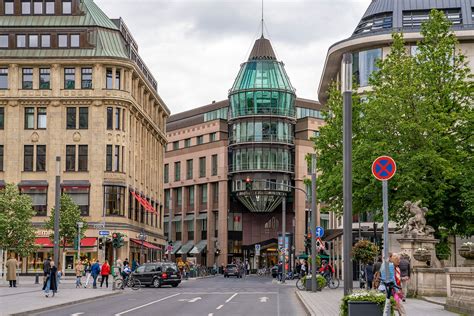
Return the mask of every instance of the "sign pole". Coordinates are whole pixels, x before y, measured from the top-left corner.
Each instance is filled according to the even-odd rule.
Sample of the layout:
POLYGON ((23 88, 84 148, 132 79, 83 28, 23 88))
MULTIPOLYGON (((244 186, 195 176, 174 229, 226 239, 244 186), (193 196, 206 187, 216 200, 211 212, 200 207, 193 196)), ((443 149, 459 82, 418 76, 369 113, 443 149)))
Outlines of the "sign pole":
MULTIPOLYGON (((388 224, 389 220, 388 209, 388 181, 383 179, 382 183, 383 213, 383 235, 384 245, 383 243, 384 249, 384 267, 385 271, 386 279, 390 279, 389 262, 389 249, 388 224)), ((387 308, 390 309, 391 300, 388 297, 386 300, 386 306, 384 310, 384 316, 389 316, 385 315, 387 308)))
POLYGON ((286 198, 284 195, 282 202, 282 226, 283 246, 283 250, 284 248, 283 254, 282 271, 283 273, 281 283, 285 283, 286 275, 286 198))
MULTIPOLYGON (((316 211, 317 206, 316 203, 316 183, 317 179, 316 172, 316 165, 317 161, 316 154, 312 154, 312 158, 311 161, 312 165, 311 172, 312 170, 311 177, 311 190, 312 194, 311 201, 311 229, 310 227, 311 232, 317 226, 319 226, 319 220, 316 211)), ((317 292, 317 281, 316 276, 317 272, 316 261, 316 255, 317 251, 316 246, 316 241, 315 237, 316 233, 312 233, 311 244, 311 287, 312 291, 317 292)))

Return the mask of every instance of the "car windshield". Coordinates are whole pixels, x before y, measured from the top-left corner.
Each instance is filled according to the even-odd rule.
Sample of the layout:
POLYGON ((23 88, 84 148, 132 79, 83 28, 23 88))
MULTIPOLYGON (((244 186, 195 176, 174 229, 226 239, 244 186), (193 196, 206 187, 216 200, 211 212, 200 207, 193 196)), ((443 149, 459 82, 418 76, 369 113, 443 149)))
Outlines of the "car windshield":
POLYGON ((236 268, 236 265, 227 265, 227 268, 236 268))

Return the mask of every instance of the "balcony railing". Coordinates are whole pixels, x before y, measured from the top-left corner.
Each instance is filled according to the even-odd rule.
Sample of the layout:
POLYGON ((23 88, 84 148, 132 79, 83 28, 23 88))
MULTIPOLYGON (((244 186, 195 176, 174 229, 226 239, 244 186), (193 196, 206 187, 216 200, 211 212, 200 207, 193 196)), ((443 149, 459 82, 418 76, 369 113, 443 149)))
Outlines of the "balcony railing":
POLYGON ((262 116, 282 116, 291 118, 296 120, 296 113, 295 109, 284 109, 276 107, 262 107, 256 106, 258 107, 241 108, 235 109, 231 107, 230 114, 230 119, 245 116, 255 116, 253 115, 262 116))
POLYGON ((249 143, 247 142, 254 143, 276 143, 293 144, 294 142, 294 137, 292 136, 280 136, 272 134, 263 134, 265 135, 261 135, 255 136, 257 135, 243 137, 241 136, 236 135, 232 136, 229 138, 230 144, 241 143, 249 143))
POLYGON ((242 163, 240 164, 233 164, 229 165, 229 173, 244 172, 283 172, 294 173, 294 164, 284 164, 278 163, 266 164, 262 164, 258 166, 255 164, 242 163))

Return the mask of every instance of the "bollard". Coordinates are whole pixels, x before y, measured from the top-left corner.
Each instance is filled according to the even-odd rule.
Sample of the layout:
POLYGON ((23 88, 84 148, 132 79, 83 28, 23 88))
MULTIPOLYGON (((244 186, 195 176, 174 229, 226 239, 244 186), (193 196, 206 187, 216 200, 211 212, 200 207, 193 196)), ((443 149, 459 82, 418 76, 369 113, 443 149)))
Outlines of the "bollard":
POLYGON ((35 275, 35 284, 39 284, 39 275, 37 272, 35 275))

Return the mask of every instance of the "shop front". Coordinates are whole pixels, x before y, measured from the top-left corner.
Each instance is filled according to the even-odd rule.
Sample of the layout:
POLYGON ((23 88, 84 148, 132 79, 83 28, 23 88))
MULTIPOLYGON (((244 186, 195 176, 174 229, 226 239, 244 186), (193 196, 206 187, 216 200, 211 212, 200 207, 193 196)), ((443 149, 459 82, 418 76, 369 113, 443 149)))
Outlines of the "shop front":
POLYGON ((153 262, 162 260, 162 247, 149 242, 136 239, 130 237, 130 255, 129 257, 131 261, 135 260, 138 263, 149 262, 153 262))

